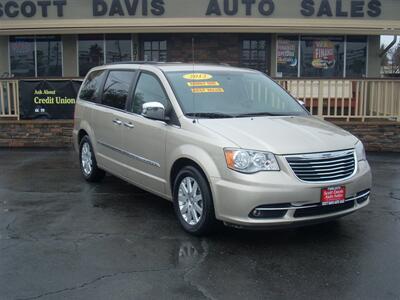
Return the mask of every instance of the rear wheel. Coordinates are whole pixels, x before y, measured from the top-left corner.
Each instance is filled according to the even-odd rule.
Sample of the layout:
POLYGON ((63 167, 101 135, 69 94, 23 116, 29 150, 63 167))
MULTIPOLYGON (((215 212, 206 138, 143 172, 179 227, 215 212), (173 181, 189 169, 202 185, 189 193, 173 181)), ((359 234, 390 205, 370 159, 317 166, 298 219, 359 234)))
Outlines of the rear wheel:
POLYGON ((98 168, 96 159, 94 154, 92 145, 88 136, 84 136, 80 143, 80 150, 79 154, 80 160, 80 167, 83 177, 89 182, 98 182, 102 180, 105 176, 105 172, 98 168))
POLYGON ((192 166, 185 166, 178 174, 175 180, 173 193, 174 197, 174 206, 175 212, 183 228, 188 232, 195 235, 203 235, 212 232, 216 224, 214 208, 211 192, 207 181, 203 174, 199 170, 192 166))

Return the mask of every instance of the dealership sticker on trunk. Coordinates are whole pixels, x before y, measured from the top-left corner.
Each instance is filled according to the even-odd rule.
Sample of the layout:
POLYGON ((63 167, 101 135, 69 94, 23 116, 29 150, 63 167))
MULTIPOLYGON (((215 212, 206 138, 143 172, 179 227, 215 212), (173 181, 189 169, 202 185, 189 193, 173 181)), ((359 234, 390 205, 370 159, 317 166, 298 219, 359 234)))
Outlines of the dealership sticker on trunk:
POLYGON ((341 186, 339 187, 331 187, 323 189, 322 188, 321 199, 322 205, 332 205, 345 203, 346 191, 345 187, 341 186))

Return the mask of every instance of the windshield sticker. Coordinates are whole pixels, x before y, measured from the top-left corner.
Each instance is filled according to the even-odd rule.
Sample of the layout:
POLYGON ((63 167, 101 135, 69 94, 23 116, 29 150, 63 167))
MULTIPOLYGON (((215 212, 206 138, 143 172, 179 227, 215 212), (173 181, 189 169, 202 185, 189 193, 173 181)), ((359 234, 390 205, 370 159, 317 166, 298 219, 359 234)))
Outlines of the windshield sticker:
POLYGON ((201 73, 191 73, 183 76, 184 79, 191 80, 207 80, 213 78, 213 76, 209 74, 201 73))
POLYGON ((186 84, 190 87, 199 87, 216 86, 220 86, 220 83, 216 81, 211 81, 209 82, 189 82, 186 84))
POLYGON ((192 93, 223 93, 225 92, 223 88, 192 88, 192 93))

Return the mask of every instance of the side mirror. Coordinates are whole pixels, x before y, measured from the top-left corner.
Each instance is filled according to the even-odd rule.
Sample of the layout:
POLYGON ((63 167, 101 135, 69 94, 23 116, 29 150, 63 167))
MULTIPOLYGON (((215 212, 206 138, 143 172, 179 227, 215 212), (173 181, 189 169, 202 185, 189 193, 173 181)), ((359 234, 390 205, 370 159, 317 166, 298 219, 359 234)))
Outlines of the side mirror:
POLYGON ((142 105, 142 116, 143 116, 149 119, 164 121, 166 120, 165 113, 165 108, 163 104, 159 102, 147 102, 142 105))

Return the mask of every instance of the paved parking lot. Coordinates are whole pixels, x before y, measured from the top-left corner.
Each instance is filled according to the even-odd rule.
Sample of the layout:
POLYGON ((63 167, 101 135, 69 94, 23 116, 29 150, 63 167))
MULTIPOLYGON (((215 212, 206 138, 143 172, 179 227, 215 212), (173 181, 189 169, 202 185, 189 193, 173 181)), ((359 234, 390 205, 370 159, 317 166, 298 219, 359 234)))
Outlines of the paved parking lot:
POLYGON ((369 154, 374 176, 373 201, 369 207, 339 221, 307 228, 273 231, 250 231, 222 228, 213 236, 201 239, 189 236, 181 230, 174 216, 171 204, 110 176, 100 185, 89 185, 81 179, 74 153, 67 151, 0 150, 0 299, 272 299, 400 299, 400 154, 369 154))

